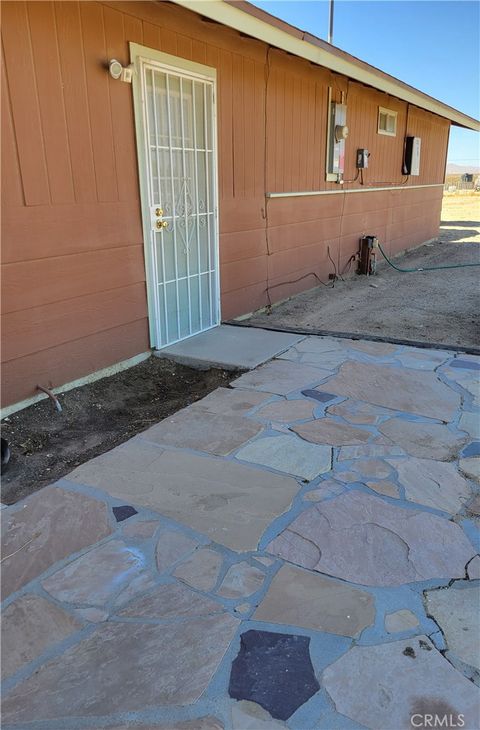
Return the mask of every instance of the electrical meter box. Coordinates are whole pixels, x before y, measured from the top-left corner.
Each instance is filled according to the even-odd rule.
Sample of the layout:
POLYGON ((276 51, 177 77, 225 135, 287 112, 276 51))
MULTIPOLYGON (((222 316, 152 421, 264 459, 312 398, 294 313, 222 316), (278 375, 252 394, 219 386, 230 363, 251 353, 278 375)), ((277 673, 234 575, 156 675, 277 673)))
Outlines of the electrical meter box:
POLYGON ((420 174, 420 162, 421 140, 419 137, 407 136, 405 143, 405 151, 403 171, 404 175, 417 176, 420 174))
POLYGON ((346 105, 331 101, 330 104, 330 123, 328 153, 328 166, 327 170, 328 174, 335 176, 343 174, 344 170, 345 148, 345 140, 348 135, 348 128, 346 125, 346 117, 347 109, 346 105))
POLYGON ((368 168, 368 161, 369 153, 367 149, 357 149, 356 165, 357 169, 364 169, 368 168))

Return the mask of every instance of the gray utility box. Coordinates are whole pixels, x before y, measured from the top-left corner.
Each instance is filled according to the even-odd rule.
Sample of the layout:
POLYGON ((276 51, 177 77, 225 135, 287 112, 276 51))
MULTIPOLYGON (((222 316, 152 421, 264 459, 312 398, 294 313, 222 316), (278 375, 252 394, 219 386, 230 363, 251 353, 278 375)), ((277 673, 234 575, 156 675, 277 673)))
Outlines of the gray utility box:
POLYGON ((407 136, 405 142, 405 150, 403 172, 405 175, 418 176, 420 173, 420 162, 421 140, 419 137, 407 136))

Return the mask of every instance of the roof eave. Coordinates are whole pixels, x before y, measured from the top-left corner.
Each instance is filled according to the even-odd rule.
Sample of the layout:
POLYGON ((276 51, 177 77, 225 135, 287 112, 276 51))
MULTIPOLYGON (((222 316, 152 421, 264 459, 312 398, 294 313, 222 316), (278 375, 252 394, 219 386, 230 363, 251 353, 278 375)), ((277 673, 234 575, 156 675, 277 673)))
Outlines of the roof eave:
POLYGON ((304 33, 280 20, 275 18, 255 7, 252 13, 248 8, 248 3, 232 3, 221 0, 171 0, 176 4, 266 43, 367 85, 450 120, 454 125, 480 132, 480 121, 461 112, 358 59, 314 36, 304 33))

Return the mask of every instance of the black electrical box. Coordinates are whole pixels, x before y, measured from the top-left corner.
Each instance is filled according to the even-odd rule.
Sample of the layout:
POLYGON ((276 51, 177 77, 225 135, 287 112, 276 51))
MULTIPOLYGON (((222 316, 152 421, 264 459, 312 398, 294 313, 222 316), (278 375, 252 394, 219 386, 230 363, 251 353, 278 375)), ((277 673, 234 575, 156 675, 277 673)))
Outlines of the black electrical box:
POLYGON ((370 154, 367 149, 357 149, 356 164, 357 169, 363 169, 368 168, 368 158, 370 154))
POLYGON ((405 142, 405 150, 403 170, 403 174, 411 176, 418 176, 420 173, 420 158, 421 140, 419 137, 407 136, 405 142))

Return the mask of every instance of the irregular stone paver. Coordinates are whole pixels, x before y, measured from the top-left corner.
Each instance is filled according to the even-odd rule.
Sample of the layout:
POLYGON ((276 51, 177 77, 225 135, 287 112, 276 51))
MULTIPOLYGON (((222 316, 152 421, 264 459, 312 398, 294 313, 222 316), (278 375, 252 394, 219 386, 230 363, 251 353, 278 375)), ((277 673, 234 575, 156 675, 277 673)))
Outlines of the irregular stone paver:
POLYGON ((467 477, 472 479, 480 483, 480 457, 469 457, 467 458, 463 458, 459 460, 459 468, 467 477))
POLYGON ((391 411, 359 401, 349 399, 345 401, 328 407, 327 412, 334 415, 339 416, 354 424, 358 424, 373 425, 378 423, 384 415, 390 415, 391 411))
POLYGON ((160 534, 156 548, 156 561, 159 572, 163 573, 175 563, 193 550, 198 544, 196 541, 181 533, 170 530, 166 530, 160 534))
POLYGON ((156 509, 163 514, 209 537, 214 541, 238 551, 255 549, 259 539, 268 525, 279 515, 286 511, 299 488, 297 482, 289 477, 260 471, 242 464, 176 451, 163 450, 138 439, 133 439, 125 444, 77 468, 68 477, 73 481, 79 481, 104 490, 114 496, 129 495, 136 503, 156 509))
POLYGON ((480 579, 480 556, 476 555, 469 563, 467 567, 467 574, 469 579, 472 580, 480 579))
POLYGON ((271 403, 262 407, 256 414, 260 418, 270 421, 288 423, 299 420, 304 420, 313 418, 313 413, 314 405, 304 400, 285 400, 278 402, 271 403))
POLYGON ((178 566, 178 568, 174 571, 174 575, 195 588, 205 591, 209 591, 213 589, 216 584, 222 563, 222 556, 217 552, 207 548, 200 548, 194 552, 192 556, 178 566))
POLYGON ((114 602, 114 606, 122 606, 134 597, 147 591, 154 587, 156 584, 156 577, 152 572, 145 570, 131 580, 128 584, 117 596, 114 602))
POLYGON ((114 514, 115 518, 117 522, 121 522, 126 520, 138 513, 136 509, 129 505, 123 505, 121 506, 114 506, 112 510, 114 514))
POLYGON ((412 728, 411 718, 415 714, 420 715, 414 721, 421 722, 425 714, 451 717, 458 727, 459 715, 463 715, 464 727, 473 729, 477 726, 479 697, 477 688, 451 666, 447 660, 435 649, 427 637, 422 636, 376 646, 354 647, 323 671, 322 683, 333 701, 337 711, 365 727, 374 730, 393 728, 397 730, 407 730, 412 728))
POLYGON ((413 456, 448 461, 455 457, 465 442, 465 438, 460 435, 455 435, 445 425, 414 422, 399 418, 393 418, 380 425, 379 430, 393 442, 398 445, 407 453, 413 456))
POLYGON ((241 376, 230 384, 235 387, 249 388, 279 395, 286 395, 291 392, 305 387, 321 380, 331 373, 327 370, 323 371, 319 369, 282 360, 274 360, 260 367, 241 376))
POLYGON ((305 628, 346 636, 354 637, 367 627, 373 624, 375 619, 375 610, 373 597, 364 591, 292 566, 284 565, 274 577, 266 595, 254 614, 254 619, 273 623, 299 626, 305 628))
POLYGON ((449 363, 449 367, 454 368, 464 369, 476 371, 480 370, 480 364, 477 360, 468 359, 456 358, 449 363))
POLYGON ((48 647, 63 640, 80 629, 82 624, 58 606, 42 597, 31 594, 27 594, 18 598, 7 607, 2 614, 1 631, 2 654, 1 671, 2 679, 15 673, 25 665, 38 657, 48 647))
POLYGON ((218 591, 219 596, 230 598, 235 598, 246 597, 251 595, 261 588, 265 579, 265 574, 260 570, 250 565, 246 562, 241 562, 230 567, 223 580, 218 591))
POLYGON ((398 346, 389 343, 361 340, 354 341, 349 341, 348 347, 354 350, 358 350, 372 356, 383 357, 390 355, 395 352, 398 346))
POLYGON ((20 503, 14 512, 2 511, 2 599, 31 581, 60 560, 108 536, 112 531, 107 508, 104 503, 89 497, 53 486, 44 488, 20 503))
POLYGON ((387 496, 394 498, 399 498, 399 490, 396 484, 388 480, 379 480, 377 481, 366 481, 365 483, 369 488, 382 495, 387 496))
POLYGON ((393 633, 405 631, 416 628, 419 624, 418 618, 408 609, 401 609, 395 612, 385 615, 385 627, 388 633, 393 633))
POLYGON ((153 591, 132 601, 127 607, 117 614, 123 617, 138 617, 166 619, 178 617, 205 616, 211 614, 225 612, 220 604, 193 591, 180 584, 165 584, 159 586, 153 591))
POLYGON ((103 606, 109 598, 116 594, 122 586, 140 573, 144 566, 145 558, 138 550, 129 548, 122 540, 112 540, 107 543, 90 551, 72 562, 43 581, 42 586, 47 592, 58 600, 70 603, 85 603, 98 606, 103 606))
POLYGON ((391 471, 391 466, 383 461, 371 459, 361 460, 354 463, 354 468, 363 475, 369 477, 374 477, 380 479, 387 477, 391 471))
POLYGON ((310 638, 304 636, 249 630, 241 635, 240 653, 232 663, 229 687, 229 693, 232 698, 240 700, 251 700, 261 705, 275 719, 286 720, 320 688, 314 673, 309 651, 310 638))
POLYGON ((327 480, 320 482, 318 488, 304 494, 304 499, 311 501, 318 501, 332 497, 342 493, 345 489, 344 485, 337 482, 332 479, 327 479, 327 480))
POLYGON ((339 461, 362 458, 371 459, 376 459, 388 456, 403 455, 404 453, 400 448, 392 444, 391 446, 379 444, 375 443, 376 444, 364 444, 356 446, 342 446, 339 452, 338 459, 339 461))
POLYGON ((407 349, 405 351, 399 354, 395 354, 395 360, 399 361, 404 367, 423 370, 433 370, 448 359, 452 355, 446 351, 440 351, 428 350, 424 352, 407 349))
POLYGON ((153 520, 148 521, 136 521, 126 524, 123 528, 123 536, 131 538, 151 538, 159 526, 160 522, 153 520))
POLYGON ((347 358, 347 344, 344 340, 340 339, 317 336, 309 336, 294 345, 295 349, 299 352, 322 353, 337 351, 343 354, 347 358))
POLYGON ((208 412, 223 415, 243 415, 262 403, 269 400, 270 396, 265 394, 249 390, 243 390, 240 388, 219 388, 206 396, 189 407, 196 410, 207 410, 208 412))
POLYGON ((480 439, 480 415, 477 413, 473 413, 464 411, 460 416, 458 428, 463 431, 467 432, 471 437, 476 439, 480 439))
POLYGON ((434 578, 460 578, 464 576, 465 566, 474 554, 473 548, 461 529, 455 524, 433 514, 393 506, 376 497, 357 491, 351 491, 333 499, 312 506, 295 519, 267 548, 270 552, 303 567, 365 585, 391 586, 434 578))
POLYGON ((88 607, 90 608, 74 609, 75 615, 79 616, 83 620, 93 623, 98 623, 107 620, 109 615, 107 611, 98 608, 92 607, 88 607))
POLYGON ((300 439, 290 435, 282 435, 275 437, 265 437, 257 440, 240 449, 236 454, 236 458, 269 467, 310 481, 320 474, 329 471, 331 467, 331 447, 307 444, 300 439))
POLYGON ((354 445, 364 443, 370 439, 372 435, 369 431, 359 429, 349 425, 338 422, 330 418, 322 418, 309 423, 293 426, 292 430, 306 440, 318 444, 328 444, 333 446, 354 445))
POLYGON ((57 658, 40 667, 36 673, 16 686, 3 702, 3 722, 23 722, 69 718, 77 716, 98 716, 143 710, 153 706, 191 704, 197 700, 208 685, 236 631, 239 621, 227 613, 213 616, 197 618, 167 625, 163 624, 108 622, 99 625, 92 634, 57 658))
POLYGON ((427 612, 434 619, 441 629, 447 644, 448 651, 463 662, 480 671, 480 657, 478 643, 480 635, 480 587, 478 583, 465 583, 461 582, 441 590, 425 591, 427 612))
POLYGON ((425 459, 411 457, 404 459, 388 459, 389 463, 397 470, 399 482, 405 488, 405 495, 407 499, 433 508, 445 511, 451 514, 456 514, 468 500, 472 493, 469 484, 458 472, 454 465, 425 459))
POLYGON ((218 455, 226 455, 259 433, 262 429, 261 425, 245 418, 240 415, 223 415, 187 408, 164 420, 142 433, 142 438, 158 444, 192 449, 218 455))
POLYGON ((441 382, 434 373, 418 371, 413 372, 398 368, 373 363, 347 362, 341 366, 339 373, 328 380, 325 384, 325 388, 334 393, 375 404, 388 408, 446 421, 452 420, 460 403, 460 396, 452 389, 441 382))
POLYGON ((335 471, 335 478, 340 481, 346 484, 349 483, 359 482, 362 479, 359 473, 355 471, 335 471))
POLYGON ((328 393, 317 388, 315 389, 310 389, 302 390, 301 393, 306 397, 311 398, 320 402, 323 403, 330 401, 336 398, 337 396, 333 394, 328 393))
POLYGON ((287 727, 283 722, 273 719, 269 713, 256 703, 244 700, 233 703, 231 712, 232 720, 232 730, 279 730, 287 727))

